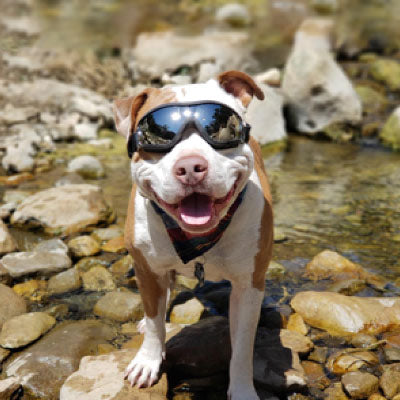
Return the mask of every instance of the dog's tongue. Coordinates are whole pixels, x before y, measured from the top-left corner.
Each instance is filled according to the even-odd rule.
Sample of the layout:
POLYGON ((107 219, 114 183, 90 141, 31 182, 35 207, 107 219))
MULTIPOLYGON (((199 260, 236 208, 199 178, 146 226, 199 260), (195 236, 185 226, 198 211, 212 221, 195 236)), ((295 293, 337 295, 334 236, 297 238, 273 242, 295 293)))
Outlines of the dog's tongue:
POLYGON ((197 193, 193 193, 193 194, 187 197, 182 200, 179 209, 181 218, 186 224, 195 225, 203 225, 209 222, 212 216, 212 199, 208 196, 197 193))

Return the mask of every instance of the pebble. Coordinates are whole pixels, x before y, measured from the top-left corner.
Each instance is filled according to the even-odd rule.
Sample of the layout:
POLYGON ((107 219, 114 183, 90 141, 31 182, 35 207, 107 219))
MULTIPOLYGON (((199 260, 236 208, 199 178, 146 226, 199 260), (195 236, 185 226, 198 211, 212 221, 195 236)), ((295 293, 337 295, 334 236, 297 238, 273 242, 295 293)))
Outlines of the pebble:
POLYGON ((86 272, 90 270, 92 268, 98 266, 102 267, 106 267, 110 264, 104 260, 98 258, 92 257, 85 257, 80 260, 75 264, 75 268, 80 272, 86 272))
POLYGON ((183 324, 192 324, 198 322, 201 318, 201 317, 205 310, 205 308, 201 302, 196 298, 194 298, 182 304, 176 305, 173 308, 170 315, 170 321, 174 323, 183 324))
POLYGON ((342 383, 345 390, 350 396, 353 399, 364 399, 378 391, 379 387, 379 382, 378 378, 373 375, 369 373, 357 372, 350 372, 342 376, 342 383))
POLYGON ((394 60, 384 59, 379 59, 371 63, 369 71, 373 79, 383 83, 388 86, 390 90, 396 90, 400 89, 400 63, 394 60))
POLYGON ((116 285, 110 272, 105 268, 101 266, 95 266, 88 271, 82 274, 83 286, 85 290, 90 291, 112 291, 116 289, 116 285))
POLYGON ((326 361, 328 353, 328 347, 323 347, 315 346, 313 350, 310 354, 308 358, 309 360, 318 362, 322 364, 326 361))
POLYGON ((0 366, 2 363, 10 354, 11 353, 10 350, 6 349, 0 347, 0 366))
POLYGON ((95 315, 107 318, 121 322, 134 321, 142 319, 144 315, 143 307, 140 295, 135 293, 122 291, 120 292, 110 292, 103 296, 96 304, 93 311, 95 315))
POLYGON ((68 252, 68 247, 61 239, 55 238, 54 239, 44 240, 40 242, 35 246, 34 251, 39 252, 45 251, 59 253, 67 254, 68 252))
POLYGON ((0 219, 0 256, 17 250, 17 244, 15 240, 9 231, 6 224, 0 219))
POLYGON ((324 392, 325 398, 327 400, 347 400, 349 399, 345 393, 344 392, 342 386, 343 385, 339 382, 340 383, 334 383, 332 387, 327 388, 324 392))
POLYGON ((94 230, 91 234, 92 237, 99 242, 103 242, 122 236, 124 232, 123 231, 120 227, 116 225, 113 225, 106 228, 99 228, 94 230))
POLYGON ((54 326, 56 322, 55 319, 46 313, 42 312, 33 312, 16 316, 6 321, 3 325, 0 335, 0 345, 5 348, 14 349, 22 347, 36 340, 54 326))
POLYGON ((287 329, 282 329, 280 333, 281 341, 283 346, 289 348, 295 352, 301 354, 307 354, 313 349, 314 345, 312 341, 307 337, 297 332, 294 332, 287 329))
POLYGON ((75 137, 81 140, 86 140, 84 141, 90 140, 97 139, 97 135, 98 127, 97 123, 93 124, 94 123, 79 123, 75 125, 74 126, 74 133, 75 137))
POLYGON ((392 399, 396 394, 400 394, 400 371, 393 370, 387 369, 381 376, 379 380, 379 382, 380 386, 386 397, 392 399))
POLYGON ((124 236, 120 236, 109 240, 104 244, 101 246, 101 250, 108 252, 115 253, 124 252, 126 251, 125 244, 124 236))
POLYGON ((23 172, 23 173, 16 174, 9 176, 0 176, 0 183, 6 186, 17 186, 22 183, 34 179, 34 175, 31 173, 27 172, 23 172))
POLYGON ((117 261, 113 263, 109 269, 116 281, 120 283, 121 284, 127 284, 130 278, 129 277, 134 274, 133 273, 133 258, 129 255, 123 257, 117 261))
POLYGON ((68 242, 68 247, 71 252, 75 257, 79 258, 87 256, 92 256, 100 252, 100 247, 97 241, 90 236, 79 236, 72 239, 68 242))
POLYGON ((266 280, 279 280, 283 279, 286 273, 286 268, 281 264, 277 262, 273 261, 271 261, 266 272, 265 276, 266 280))
POLYGON ((0 283, 0 329, 4 322, 13 317, 21 314, 26 313, 27 309, 25 301, 22 297, 16 294, 12 289, 5 285, 0 283))
POLYGON ((342 375, 348 372, 353 372, 358 371, 362 368, 379 364, 379 360, 376 354, 371 352, 366 351, 352 352, 346 353, 346 350, 335 353, 330 356, 326 365, 328 370, 336 375, 342 375))
POLYGON ((308 328, 300 314, 295 313, 291 315, 290 316, 287 325, 287 329, 291 331, 297 332, 305 336, 308 332, 308 328))
POLYGON ((385 347, 384 350, 384 354, 385 358, 388 363, 396 362, 400 362, 400 348, 390 347, 385 347))
POLYGON ((13 278, 16 278, 31 274, 48 275, 71 267, 71 260, 65 253, 48 252, 44 251, 40 252, 33 251, 35 252, 18 252, 6 255, 1 259, 0 263, 8 272, 13 278))
POLYGON ((84 156, 79 156, 71 160, 68 164, 68 172, 73 173, 77 173, 86 179, 97 179, 101 178, 105 176, 105 172, 103 167, 99 160, 92 156, 86 155, 82 155, 84 156))
POLYGON ((13 287, 14 292, 23 297, 30 300, 40 302, 43 298, 43 297, 47 295, 47 281, 41 280, 32 279, 22 283, 16 284, 13 287))
POLYGON ((50 294, 55 295, 64 293, 71 292, 80 288, 82 284, 81 278, 78 270, 74 268, 71 268, 58 274, 50 278, 48 282, 48 290, 50 294))
POLYGON ((351 343, 353 347, 360 348, 369 347, 377 343, 378 341, 375 336, 363 333, 361 333, 354 335, 351 339, 351 343))

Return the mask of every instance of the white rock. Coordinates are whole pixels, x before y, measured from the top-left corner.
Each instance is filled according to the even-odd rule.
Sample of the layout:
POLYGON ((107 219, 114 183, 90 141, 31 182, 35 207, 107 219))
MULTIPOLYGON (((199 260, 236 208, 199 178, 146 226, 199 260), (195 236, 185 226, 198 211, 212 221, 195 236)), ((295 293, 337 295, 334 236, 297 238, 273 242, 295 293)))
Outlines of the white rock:
POLYGON ((27 119, 31 118, 37 115, 38 111, 32 107, 27 107, 17 108, 10 104, 7 104, 4 108, 0 110, 0 123, 6 125, 10 125, 18 123, 22 123, 27 121, 27 119))
POLYGON ((358 122, 361 118, 361 103, 351 83, 343 71, 334 59, 331 53, 330 35, 332 28, 332 21, 324 19, 307 19, 302 24, 296 34, 294 46, 286 64, 283 78, 282 87, 288 105, 289 117, 291 123, 298 131, 311 134, 319 131, 330 124, 340 122, 358 122))
POLYGON ((227 23, 234 26, 242 25, 246 25, 250 23, 250 16, 247 8, 245 5, 236 3, 231 3, 225 5, 221 7, 216 11, 216 15, 215 17, 218 22, 222 22, 227 23))
POLYGON ((210 62, 200 63, 197 81, 199 83, 203 83, 209 80, 215 78, 221 71, 222 73, 222 67, 219 65, 215 63, 210 62))
POLYGON ((251 124, 251 135, 262 145, 278 141, 285 140, 287 136, 285 129, 285 124, 283 116, 283 97, 279 90, 272 88, 267 85, 258 82, 259 87, 264 91, 265 99, 261 101, 254 97, 249 106, 246 115, 246 120, 251 124))
POLYGON ((5 155, 2 160, 2 166, 5 170, 13 172, 29 172, 33 170, 35 163, 31 153, 34 153, 32 145, 29 141, 24 141, 9 147, 8 147, 5 155))
POLYGON ((103 166, 98 159, 92 156, 86 155, 82 155, 84 156, 79 156, 71 160, 68 165, 68 172, 77 173, 86 178, 93 179, 101 178, 105 175, 103 166))
POLYGON ((81 140, 85 140, 96 139, 97 137, 98 124, 89 123, 82 123, 75 125, 74 130, 75 137, 81 140))

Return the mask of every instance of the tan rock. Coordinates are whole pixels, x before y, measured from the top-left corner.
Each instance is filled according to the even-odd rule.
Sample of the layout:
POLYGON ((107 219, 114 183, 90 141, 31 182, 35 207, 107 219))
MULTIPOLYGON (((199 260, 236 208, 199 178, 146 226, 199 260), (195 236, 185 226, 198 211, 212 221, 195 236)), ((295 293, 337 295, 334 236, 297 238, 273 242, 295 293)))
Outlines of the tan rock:
POLYGON ((37 280, 33 279, 28 281, 27 281, 13 286, 13 290, 19 295, 27 299, 34 301, 41 301, 43 297, 47 294, 47 281, 43 280, 37 280))
POLYGON ((72 239, 68 242, 68 246, 71 252, 75 257, 79 257, 92 256, 100 252, 100 247, 97 241, 90 236, 79 236, 72 239))
POLYGON ((325 399, 328 400, 347 400, 349 399, 344 392, 341 383, 334 383, 332 387, 328 388, 324 391, 325 399))
POLYGON ((351 343, 354 347, 359 348, 363 348, 372 346, 378 342, 378 341, 375 336, 363 333, 360 333, 355 335, 355 336, 351 338, 351 343))
POLYGON ((17 250, 17 244, 15 240, 9 231, 6 224, 0 219, 0 255, 6 254, 17 250))
POLYGON ((122 236, 124 232, 123 231, 118 225, 113 225, 106 228, 99 228, 94 230, 91 234, 92 237, 99 242, 103 242, 122 236))
POLYGON ((95 257, 86 257, 81 259, 75 264, 75 268, 81 273, 84 272, 88 272, 91 268, 96 267, 94 266, 107 267, 108 265, 109 264, 105 261, 95 257))
POLYGON ((70 375, 63 385, 60 391, 60 400, 75 400, 79 399, 92 400, 105 400, 132 399, 155 400, 166 400, 167 384, 165 373, 159 382, 154 387, 139 389, 135 387, 133 389, 124 378, 124 370, 136 354, 136 350, 122 350, 109 353, 104 355, 84 357, 80 362, 79 370, 70 375))
POLYGON ((125 245, 124 236, 121 236, 111 239, 101 246, 101 249, 106 252, 118 253, 127 251, 126 250, 125 245))
POLYGON ((319 363, 325 363, 328 353, 328 349, 327 347, 323 347, 315 346, 313 351, 310 354, 308 358, 309 360, 318 362, 319 363))
POLYGON ((8 349, 5 349, 0 347, 0 366, 2 362, 9 356, 10 352, 8 349))
POLYGON ((90 269, 89 271, 82 274, 83 285, 85 290, 90 291, 112 291, 116 289, 116 286, 110 273, 105 267, 97 266, 90 269))
POLYGON ((50 294, 60 294, 73 291, 78 289, 81 287, 82 283, 79 272, 75 268, 71 268, 58 274, 50 278, 48 284, 48 290, 50 294))
POLYGON ((15 293, 12 289, 5 285, 0 284, 0 329, 4 322, 13 317, 27 312, 26 304, 23 298, 15 293))
POLYGON ((203 305, 196 297, 184 303, 174 306, 171 312, 170 317, 170 321, 174 323, 183 324, 191 324, 195 323, 199 321, 205 309, 203 305))
POLYGON ((0 380, 0 400, 10 400, 16 398, 18 398, 14 396, 18 390, 19 390, 21 386, 17 378, 9 378, 7 379, 0 380))
POLYGON ((395 395, 400 394, 400 371, 393 370, 387 369, 382 375, 379 380, 380 386, 386 398, 392 399, 395 395))
POLYGON ((133 259, 130 255, 126 255, 111 265, 110 270, 113 276, 117 281, 118 282, 122 284, 127 284, 129 281, 129 276, 132 275, 133 269, 133 259))
POLYGON ((396 298, 365 298, 341 295, 336 293, 324 292, 315 292, 311 291, 298 293, 291 301, 291 305, 294 310, 302 316, 305 322, 314 327, 328 331, 331 335, 338 336, 344 336, 361 332, 372 334, 376 334, 395 329, 400 327, 400 299, 396 298))
POLYGON ((314 346, 312 341, 308 338, 297 332, 295 332, 285 329, 280 330, 280 335, 281 341, 283 346, 291 349, 295 352, 302 354, 306 354, 310 352, 314 346))
POLYGON ((348 352, 345 350, 332 354, 329 358, 327 364, 327 369, 331 372, 337 375, 342 375, 348 372, 354 372, 359 370, 360 368, 379 364, 379 360, 375 353, 367 351, 348 352))
POLYGON ((373 375, 369 373, 357 372, 350 372, 342 376, 342 383, 346 391, 350 395, 352 399, 363 399, 367 398, 372 394, 378 391, 379 387, 379 382, 378 378, 373 375))
POLYGON ((54 326, 56 322, 55 319, 46 313, 42 312, 33 312, 13 317, 4 323, 0 335, 0 345, 5 348, 13 349, 22 347, 36 340, 54 326))
POLYGON ((330 385, 330 380, 327 378, 321 365, 317 363, 309 361, 303 361, 301 364, 307 377, 308 385, 312 387, 315 387, 319 389, 323 389, 330 385))
POLYGON ((305 336, 308 332, 308 328, 304 322, 304 321, 300 314, 295 313, 291 315, 290 316, 287 325, 287 329, 291 331, 297 332, 305 336))
POLYGON ((139 320, 143 318, 144 312, 140 295, 130 292, 110 292, 103 296, 96 304, 93 311, 96 315, 107 318, 122 322, 139 320))

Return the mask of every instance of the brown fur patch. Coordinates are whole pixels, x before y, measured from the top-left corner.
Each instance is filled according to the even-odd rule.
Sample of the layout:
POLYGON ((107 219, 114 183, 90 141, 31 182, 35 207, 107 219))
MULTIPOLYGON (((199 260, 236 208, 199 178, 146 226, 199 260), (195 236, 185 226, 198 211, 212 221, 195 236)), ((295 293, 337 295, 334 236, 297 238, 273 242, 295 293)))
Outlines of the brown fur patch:
POLYGON ((265 281, 265 274, 272 256, 273 234, 273 224, 272 201, 269 184, 263 160, 260 146, 254 138, 250 137, 249 145, 253 151, 255 160, 254 167, 258 176, 262 189, 264 197, 264 207, 262 215, 262 219, 260 229, 260 235, 258 245, 259 250, 255 257, 255 267, 252 280, 253 287, 264 291, 265 281))

